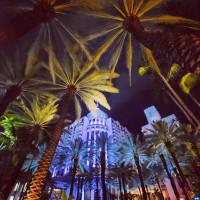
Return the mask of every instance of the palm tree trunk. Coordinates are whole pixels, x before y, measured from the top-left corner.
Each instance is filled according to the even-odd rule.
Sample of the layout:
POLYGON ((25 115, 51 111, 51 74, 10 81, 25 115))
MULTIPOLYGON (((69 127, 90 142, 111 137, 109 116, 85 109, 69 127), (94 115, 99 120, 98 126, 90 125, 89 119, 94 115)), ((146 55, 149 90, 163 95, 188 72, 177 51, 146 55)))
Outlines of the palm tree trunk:
POLYGON ((59 141, 63 131, 64 127, 65 124, 64 124, 67 112, 68 107, 70 107, 72 102, 72 97, 70 96, 65 95, 62 99, 61 104, 61 113, 59 118, 55 126, 55 128, 52 134, 51 140, 49 142, 41 160, 40 160, 38 168, 32 179, 32 181, 30 185, 30 189, 27 193, 27 196, 24 198, 27 200, 38 200, 40 197, 42 193, 43 186, 45 185, 46 179, 50 165, 57 147, 59 141))
POLYGON ((164 168, 166 171, 172 187, 177 200, 179 200, 180 197, 175 184, 174 180, 169 171, 167 167, 167 164, 165 158, 163 154, 161 154, 159 155, 164 168))
MULTIPOLYGON (((83 185, 84 178, 82 176, 81 181, 81 187, 80 185, 81 190, 80 195, 81 193, 80 198, 81 199, 82 199, 82 195, 83 185)), ((77 200, 79 200, 78 198, 77 200)))
POLYGON ((199 121, 196 117, 185 104, 175 91, 173 89, 171 86, 161 73, 159 73, 159 75, 168 88, 177 100, 181 105, 193 119, 197 124, 198 126, 200 123, 199 121))
POLYGON ((6 92, 5 95, 2 100, 0 104, 0 117, 2 116, 10 104, 11 103, 20 95, 21 91, 21 87, 18 85, 13 85, 9 87, 6 92))
POLYGON ((144 29, 139 20, 136 16, 130 16, 125 20, 124 25, 127 31, 131 32, 139 42, 143 44, 146 47, 153 51, 154 55, 159 58, 168 58, 174 63, 181 64, 179 65, 188 71, 193 72, 195 72, 196 74, 200 74, 200 50, 199 46, 200 42, 200 38, 199 37, 192 34, 182 35, 184 34, 171 33, 167 33, 163 31, 149 31, 144 29))
POLYGON ((124 192, 124 199, 127 200, 128 199, 126 187, 125 180, 125 175, 126 174, 122 173, 122 180, 124 192))
POLYGON ((188 120, 193 127, 195 128, 196 126, 189 115, 187 113, 175 98, 171 93, 167 91, 167 93, 176 104, 185 115, 188 120))
POLYGON ((102 186, 103 196, 103 200, 107 200, 107 190, 105 180, 105 149, 103 146, 101 153, 101 180, 102 186))
POLYGON ((6 25, 1 29, 0 34, 0 48, 4 47, 6 45, 11 44, 24 35, 28 32, 33 29, 38 25, 42 23, 50 20, 54 14, 54 9, 47 3, 42 2, 44 3, 39 3, 32 11, 28 11, 18 15, 14 18, 6 25))
POLYGON ((148 187, 149 186, 145 185, 147 194, 148 199, 151 200, 149 190, 148 192, 148 187))
POLYGON ((140 187, 138 187, 140 196, 142 195, 141 192, 140 187))
POLYGON ((77 198, 75 199, 79 200, 79 196, 80 184, 80 176, 78 176, 78 181, 77 194, 77 198))
POLYGON ((186 191, 183 183, 182 182, 180 177, 175 167, 173 167, 173 170, 178 180, 178 182, 183 191, 184 195, 186 200, 190 200, 186 191))
POLYGON ((194 96, 190 93, 189 94, 189 95, 194 102, 195 102, 198 107, 200 107, 200 104, 194 96))
POLYGON ((147 200, 147 196, 144 183, 142 174, 140 165, 139 160, 140 159, 136 156, 134 156, 134 158, 137 168, 140 180, 142 189, 143 197, 144 200, 147 200))
POLYGON ((99 187, 98 186, 99 182, 98 178, 98 174, 97 173, 96 180, 96 196, 95 200, 99 200, 99 187))
POLYGON ((121 178, 122 177, 118 176, 119 185, 120 191, 120 199, 123 200, 122 188, 121 190, 122 187, 121 184, 121 178))
POLYGON ((74 164, 72 177, 70 191, 70 196, 73 195, 73 190, 75 181, 75 177, 77 169, 78 163, 78 159, 74 159, 74 164))
POLYGON ((188 190, 191 191, 191 189, 185 177, 179 164, 175 155, 173 151, 171 151, 169 147, 168 149, 167 147, 168 151, 172 157, 175 165, 178 170, 179 173, 182 181, 183 185, 185 185, 188 190))
POLYGON ((164 198, 161 186, 159 180, 157 176, 155 176, 155 179, 160 191, 162 196, 162 200, 164 200, 164 198))

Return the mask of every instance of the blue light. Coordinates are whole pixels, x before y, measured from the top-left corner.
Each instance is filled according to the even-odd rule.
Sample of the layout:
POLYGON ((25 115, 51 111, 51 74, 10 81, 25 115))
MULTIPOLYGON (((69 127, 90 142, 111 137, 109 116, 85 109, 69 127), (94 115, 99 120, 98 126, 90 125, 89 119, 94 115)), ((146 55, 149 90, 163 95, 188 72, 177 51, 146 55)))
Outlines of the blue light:
POLYGON ((196 196, 194 196, 194 200, 200 200, 200 197, 196 196))

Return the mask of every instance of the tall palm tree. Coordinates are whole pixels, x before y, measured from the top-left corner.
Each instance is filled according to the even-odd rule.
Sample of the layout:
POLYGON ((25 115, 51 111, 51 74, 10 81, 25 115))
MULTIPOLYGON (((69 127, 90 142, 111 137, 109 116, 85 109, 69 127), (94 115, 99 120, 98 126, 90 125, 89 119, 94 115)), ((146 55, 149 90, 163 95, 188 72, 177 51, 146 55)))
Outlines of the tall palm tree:
POLYGON ((97 136, 97 140, 96 145, 98 145, 94 148, 96 148, 96 153, 99 154, 101 170, 101 180, 103 195, 103 200, 106 200, 107 198, 107 192, 106 181, 105 174, 106 168, 106 164, 108 164, 108 155, 106 158, 106 153, 108 154, 109 151, 112 143, 112 136, 107 136, 109 135, 105 132, 100 132, 99 136, 98 134, 97 136))
MULTIPOLYGON (((7 113, 6 117, 13 117, 15 122, 16 121, 22 127, 26 127, 31 131, 28 131, 27 135, 24 135, 27 141, 30 146, 34 144, 35 144, 36 147, 40 141, 41 137, 41 136, 47 127, 48 123, 53 119, 55 114, 57 110, 57 105, 54 105, 55 101, 47 101, 46 103, 42 102, 41 102, 36 99, 32 102, 30 106, 32 108, 28 108, 22 101, 21 104, 16 104, 15 109, 14 111, 14 109, 7 113)), ((0 196, 1 199, 7 198, 13 187, 19 174, 24 163, 28 152, 27 148, 26 151, 22 151, 19 155, 20 158, 14 172, 13 173, 11 177, 9 183, 8 181, 7 186, 4 191, 1 191, 0 196)))
MULTIPOLYGON (((110 80, 110 71, 106 70, 99 71, 95 70, 89 74, 88 70, 89 70, 88 66, 81 68, 81 62, 79 68, 75 67, 70 69, 70 64, 68 60, 61 64, 56 58, 57 57, 53 56, 54 72, 57 78, 56 83, 52 85, 51 89, 58 94, 60 101, 59 105, 60 107, 60 114, 59 118, 56 123, 54 131, 52 133, 52 137, 48 144, 44 154, 41 160, 37 170, 32 180, 31 186, 29 190, 25 199, 39 199, 42 191, 43 186, 45 183, 45 179, 53 157, 61 135, 64 127, 64 122, 67 114, 73 106, 72 104, 75 100, 75 105, 77 116, 80 119, 81 111, 81 107, 79 101, 77 97, 80 97, 86 105, 88 109, 94 112, 96 108, 94 101, 98 102, 105 107, 109 109, 110 108, 104 95, 99 91, 104 91, 116 93, 119 91, 112 86, 107 84, 107 81, 110 80)), ((43 83, 48 83, 48 81, 44 81, 43 83)), ((71 67, 75 64, 71 63, 71 67)), ((117 74, 114 75, 117 77, 117 74)))
MULTIPOLYGON (((168 73, 168 75, 167 79, 165 78, 162 73, 158 66, 156 61, 153 56, 151 51, 142 45, 141 44, 141 48, 143 52, 144 58, 149 66, 154 70, 164 83, 169 91, 171 92, 167 94, 176 102, 178 102, 178 105, 184 113, 188 119, 193 125, 195 128, 195 122, 197 125, 198 126, 200 122, 199 121, 196 117, 185 104, 179 96, 171 86, 168 81, 169 77, 169 76, 171 72, 168 73), (192 118, 194 121, 194 122, 190 119, 192 118)), ((175 64, 171 67, 173 68, 175 67, 176 69, 177 65, 175 64)))
MULTIPOLYGON (((192 54, 189 60, 185 60, 185 57, 177 53, 180 49, 181 41, 186 41, 186 43, 189 41, 189 37, 194 39, 194 46, 193 49, 197 50, 198 44, 199 38, 195 36, 191 35, 185 36, 180 34, 181 40, 174 41, 180 36, 174 33, 168 34, 161 31, 151 31, 144 29, 140 22, 140 21, 145 23, 149 22, 158 23, 162 22, 171 24, 178 23, 186 22, 190 24, 199 24, 192 20, 186 19, 181 17, 165 15, 155 16, 149 16, 146 14, 157 6, 165 2, 164 0, 159 0, 137 1, 131 0, 129 1, 126 0, 122 1, 112 1, 108 2, 106 6, 110 6, 108 10, 106 7, 103 11, 85 13, 91 16, 98 18, 102 18, 107 20, 107 23, 98 23, 103 25, 105 28, 99 27, 95 33, 89 35, 85 40, 90 40, 95 39, 101 36, 109 35, 107 41, 99 48, 94 56, 94 61, 97 62, 99 61, 101 55, 107 51, 115 41, 118 46, 114 52, 109 65, 114 72, 120 56, 124 45, 126 46, 126 56, 127 66, 129 70, 129 76, 131 79, 132 59, 132 48, 133 38, 134 38, 145 46, 153 51, 156 55, 160 55, 172 59, 174 63, 182 64, 188 70, 192 70, 197 72, 195 73, 199 73, 198 68, 198 56, 192 54), (195 59, 195 63, 190 63, 193 58, 195 59), (175 55, 171 54, 174 49, 175 55), (188 62, 190 64, 188 67, 188 62), (197 44, 195 44, 196 40, 197 44), (160 38, 163 37, 164 39, 160 38)), ((188 46, 185 45, 184 52, 186 56, 189 53, 190 49, 186 48, 188 46)))
POLYGON ((125 164, 126 166, 130 161, 132 164, 132 165, 137 167, 137 169, 139 176, 143 194, 143 198, 146 200, 147 200, 147 196, 145 187, 142 173, 141 164, 142 163, 147 160, 148 160, 148 158, 145 153, 146 149, 145 144, 140 142, 140 138, 138 134, 135 139, 132 135, 129 136, 125 137, 125 138, 118 150, 122 153, 121 154, 120 162, 125 164))
MULTIPOLYGON (((69 15, 74 12, 73 8, 76 7, 81 8, 86 6, 87 2, 88 1, 78 0, 71 1, 65 0, 61 2, 57 0, 47 0, 25 1, 21 1, 16 3, 16 9, 21 11, 2 28, 0 32, 0 48, 6 45, 14 42, 29 32, 33 32, 33 37, 36 36, 34 42, 30 46, 28 53, 27 68, 32 68, 33 63, 38 56, 41 50, 45 47, 49 46, 48 55, 49 61, 49 65, 48 65, 51 70, 51 74, 53 79, 56 77, 53 73, 52 56, 52 52, 57 48, 57 44, 61 45, 73 58, 72 48, 74 45, 74 43, 78 44, 84 51, 88 59, 92 61, 92 57, 90 53, 87 49, 84 43, 80 38, 81 37, 71 29, 69 23, 69 15)), ((87 7, 93 8, 95 6, 89 5, 87 7)))
POLYGON ((38 81, 34 80, 37 71, 39 66, 36 62, 32 64, 35 64, 33 68, 31 70, 27 71, 26 70, 26 64, 24 60, 24 56, 21 56, 18 51, 16 52, 15 53, 14 58, 12 58, 8 57, 3 63, 3 65, 1 69, 0 78, 0 93, 4 95, 3 98, 0 103, 0 117, 2 116, 8 107, 12 102, 18 98, 25 100, 31 100, 33 95, 34 96, 37 94, 41 94, 41 86, 40 86, 38 81))
POLYGON ((123 185, 124 195, 124 197, 127 198, 127 189, 126 185, 134 179, 136 175, 136 171, 133 167, 132 164, 128 163, 125 167, 124 163, 121 164, 117 164, 114 166, 108 169, 107 174, 108 172, 108 178, 111 177, 115 179, 118 179, 119 186, 120 192, 120 196, 121 200, 123 199, 122 188, 123 185))
POLYGON ((175 136, 176 135, 180 134, 180 129, 177 128, 175 122, 172 122, 169 126, 167 122, 160 120, 162 121, 158 121, 153 124, 152 125, 152 129, 148 129, 152 134, 149 135, 150 142, 153 144, 155 149, 164 148, 162 147, 166 148, 166 149, 173 159, 174 162, 177 169, 178 169, 183 185, 185 185, 189 191, 190 189, 190 188, 186 179, 183 173, 176 156, 175 153, 175 146, 174 144, 176 143, 175 136))
POLYGON ((157 149, 157 150, 156 152, 153 148, 153 151, 151 153, 153 157, 151 164, 153 167, 156 163, 157 165, 157 162, 161 161, 162 165, 166 172, 169 180, 170 180, 171 185, 173 189, 173 191, 175 195, 177 200, 180 198, 174 179, 171 173, 171 169, 169 168, 169 164, 168 160, 166 160, 167 155, 168 155, 166 151, 163 149, 157 149))
POLYGON ((87 160, 90 160, 88 156, 88 148, 81 138, 77 138, 73 140, 72 141, 68 134, 63 134, 65 135, 62 135, 60 144, 58 146, 54 157, 58 160, 61 156, 62 158, 62 162, 66 164, 64 165, 71 166, 72 164, 72 170, 73 168, 71 183, 70 192, 70 196, 74 195, 73 194, 74 185, 75 181, 75 177, 78 169, 83 173, 85 169, 86 170, 89 171, 89 167, 87 164, 87 160))

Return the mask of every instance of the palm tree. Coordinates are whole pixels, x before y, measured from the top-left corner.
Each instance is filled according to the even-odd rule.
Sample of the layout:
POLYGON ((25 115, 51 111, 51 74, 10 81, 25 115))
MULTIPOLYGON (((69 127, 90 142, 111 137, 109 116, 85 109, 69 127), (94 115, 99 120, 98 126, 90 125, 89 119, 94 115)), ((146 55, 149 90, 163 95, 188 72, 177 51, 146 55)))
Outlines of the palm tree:
MULTIPOLYGON (((171 73, 171 71, 170 70, 167 76, 167 79, 164 77, 161 71, 158 66, 156 61, 153 56, 151 51, 143 46, 141 44, 141 48, 143 52, 144 56, 144 58, 146 62, 156 73, 161 79, 163 81, 167 88, 170 92, 167 91, 168 94, 177 105, 178 105, 182 112, 183 112, 194 127, 196 126, 195 124, 196 122, 197 126, 198 126, 200 122, 199 121, 196 117, 185 104, 179 96, 171 86, 168 81, 171 73), (194 124, 192 120, 192 118, 194 120, 194 124)), ((175 63, 172 67, 172 69, 177 68, 177 66, 175 63)))
MULTIPOLYGON (((86 39, 87 41, 103 36, 111 34, 111 37, 99 48, 94 56, 94 61, 98 62, 101 56, 115 41, 118 46, 114 52, 109 65, 114 72, 120 56, 124 45, 126 45, 126 56, 127 66, 129 70, 129 76, 131 79, 132 57, 132 48, 133 38, 134 38, 148 48, 152 50, 155 54, 172 59, 174 63, 182 64, 188 70, 192 70, 197 72, 195 73, 199 73, 198 68, 198 56, 191 55, 189 62, 192 66, 188 67, 188 61, 185 60, 185 57, 177 53, 180 48, 181 42, 184 41, 188 42, 189 38, 193 38, 194 42, 193 49, 197 51, 199 45, 194 43, 199 41, 198 37, 191 35, 186 36, 180 35, 182 40, 174 41, 180 36, 172 33, 168 34, 161 31, 151 31, 144 29, 140 22, 140 21, 145 23, 149 22, 158 23, 162 22, 171 24, 187 22, 187 23, 196 25, 198 23, 192 20, 186 19, 181 17, 164 15, 158 16, 147 16, 148 12, 164 2, 164 0, 157 0, 139 1, 129 0, 131 1, 124 0, 122 4, 121 1, 107 3, 106 6, 110 6, 110 9, 106 9, 102 12, 90 12, 85 14, 98 18, 107 19, 108 23, 100 23, 104 25, 107 24, 109 25, 105 28, 100 27, 95 33, 89 35, 86 39), (193 58, 194 58, 196 64, 190 63, 193 58), (175 55, 171 54, 174 49, 175 55), (112 12, 111 14, 106 11, 108 11, 112 12)), ((187 47, 187 45, 184 45, 185 55, 187 55, 190 51, 187 47)))
POLYGON ((33 64, 35 60, 39 55, 40 51, 45 47, 49 47, 48 51, 49 65, 48 65, 51 70, 51 73, 53 80, 55 77, 53 73, 52 56, 53 51, 57 48, 58 43, 73 57, 73 52, 72 48, 74 45, 74 43, 78 44, 83 50, 88 59, 92 62, 92 57, 90 53, 87 49, 84 43, 77 34, 70 27, 67 23, 69 17, 69 14, 74 13, 72 11, 74 7, 82 8, 87 7, 91 8, 95 7, 91 4, 86 3, 90 1, 75 0, 72 2, 67 0, 60 2, 57 0, 38 0, 34 1, 21 1, 16 3, 16 8, 22 12, 17 15, 12 19, 1 29, 0 34, 0 48, 4 47, 3 46, 14 42, 29 32, 33 32, 34 36, 36 35, 34 42, 30 46, 28 53, 27 68, 32 68, 33 64))
POLYGON ((121 189, 123 185, 123 187, 125 200, 127 197, 127 189, 126 185, 134 179, 135 179, 136 174, 136 170, 133 168, 132 164, 128 163, 125 167, 124 163, 120 164, 117 164, 114 166, 108 169, 108 178, 111 177, 115 179, 118 179, 119 186, 120 192, 120 196, 121 200, 123 199, 123 196, 122 191, 121 189))
POLYGON ((126 137, 125 138, 118 150, 122 153, 121 154, 120 163, 124 163, 126 166, 130 161, 132 164, 132 165, 137 167, 137 169, 139 176, 143 194, 143 198, 146 200, 147 200, 147 196, 144 183, 142 172, 141 165, 144 161, 148 160, 148 158, 145 153, 146 148, 144 143, 142 143, 141 144, 139 135, 135 136, 137 137, 135 138, 131 135, 126 137))
MULTIPOLYGON (((47 101, 47 103, 41 102, 36 99, 32 102, 30 106, 32 108, 28 108, 22 101, 21 104, 16 104, 15 108, 9 112, 5 115, 9 118, 9 117, 14 118, 14 122, 15 121, 22 127, 27 127, 26 135, 23 136, 28 140, 25 142, 28 142, 29 146, 33 145, 37 146, 39 143, 42 135, 47 127, 48 123, 53 119, 55 114, 57 110, 57 105, 54 105, 55 101, 47 101), (30 129, 30 131, 27 130, 30 129)), ((11 191, 14 185, 23 165, 26 159, 28 149, 26 149, 26 150, 19 154, 20 158, 14 172, 13 173, 9 181, 5 190, 1 191, 1 195, 0 198, 7 198, 11 191)))
POLYGON ((149 137, 151 144, 153 144, 155 149, 157 149, 165 147, 173 159, 174 162, 176 167, 178 169, 183 185, 185 185, 190 191, 190 188, 186 179, 182 171, 178 161, 175 154, 175 145, 174 145, 176 141, 174 136, 180 134, 180 129, 177 128, 175 122, 172 122, 168 127, 168 123, 164 121, 160 120, 162 121, 158 121, 153 124, 152 125, 152 129, 148 129, 152 134, 149 135, 149 137))
MULTIPOLYGON (((60 109, 60 114, 59 118, 56 123, 54 131, 52 133, 52 137, 48 144, 44 154, 41 160, 37 170, 32 180, 30 191, 28 191, 26 199, 39 199, 42 191, 43 186, 45 183, 45 179, 53 157, 61 135, 64 127, 64 122, 67 114, 72 106, 73 101, 75 101, 75 105, 76 111, 78 118, 80 118, 81 112, 81 107, 79 101, 77 97, 80 97, 86 105, 93 113, 96 108, 94 101, 98 102, 105 107, 109 109, 110 108, 104 95, 100 91, 104 91, 116 93, 119 91, 112 86, 107 84, 107 81, 110 80, 110 71, 106 70, 99 71, 95 70, 89 74, 88 70, 89 70, 88 66, 81 68, 74 67, 73 69, 70 68, 70 64, 66 59, 64 64, 59 63, 57 59, 53 55, 54 72, 57 78, 56 83, 52 85, 51 89, 58 94, 60 101, 59 105, 60 109)), ((47 80, 42 83, 49 83, 47 80)), ((113 76, 117 77, 117 73, 113 76)), ((74 65, 74 63, 71 64, 74 65)))
POLYGON ((67 166, 73 165, 72 170, 73 168, 71 183, 70 192, 70 196, 73 196, 73 192, 75 180, 75 178, 78 168, 83 174, 84 170, 90 171, 89 170, 89 168, 87 164, 87 160, 90 160, 88 156, 88 148, 81 138, 76 138, 75 140, 71 140, 71 138, 67 135, 69 134, 66 134, 62 135, 60 144, 58 146, 54 158, 61 160, 58 158, 62 157, 62 162, 66 163, 67 166))
POLYGON ((107 193, 106 182, 105 175, 106 167, 106 163, 108 163, 108 155, 106 158, 106 151, 108 154, 109 150, 110 143, 111 145, 112 143, 112 136, 107 136, 109 135, 105 132, 101 132, 98 136, 97 134, 97 141, 95 145, 96 151, 97 154, 101 154, 99 155, 100 159, 101 173, 101 180, 103 195, 103 200, 106 200, 107 198, 107 193))
MULTIPOLYGON (((165 159, 167 152, 162 148, 159 149, 158 150, 157 148, 156 153, 154 149, 153 150, 151 153, 153 157, 151 165, 152 165, 152 167, 160 161, 158 160, 160 160, 167 174, 168 178, 169 179, 175 195, 177 200, 180 198, 174 179, 171 173, 171 169, 169 169, 169 165, 167 160, 165 159)), ((147 140, 148 142, 148 139, 147 140)))
POLYGON ((33 77, 34 79, 39 66, 36 62, 34 66, 31 70, 26 71, 26 64, 24 61, 24 57, 19 55, 19 52, 17 51, 12 59, 9 56, 3 63, 3 65, 0 76, 0 85, 1 91, 0 91, 4 96, 1 102, 0 103, 0 117, 2 116, 10 104, 19 97, 23 100, 31 100, 33 96, 37 94, 41 94, 40 84, 37 80, 33 80, 33 77))

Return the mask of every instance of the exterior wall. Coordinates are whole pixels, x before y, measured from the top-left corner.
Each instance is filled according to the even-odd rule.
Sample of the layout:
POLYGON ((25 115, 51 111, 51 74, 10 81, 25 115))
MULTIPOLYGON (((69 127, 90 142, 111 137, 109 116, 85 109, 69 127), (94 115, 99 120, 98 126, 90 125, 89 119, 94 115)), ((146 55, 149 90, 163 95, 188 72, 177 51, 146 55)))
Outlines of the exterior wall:
POLYGON ((152 133, 147 130, 147 129, 151 129, 153 128, 152 125, 155 121, 163 120, 167 122, 169 125, 174 121, 176 121, 177 126, 179 125, 179 121, 178 121, 176 116, 173 114, 169 116, 162 118, 160 114, 155 107, 156 106, 152 106, 144 110, 144 112, 146 116, 148 123, 147 125, 141 127, 142 134, 143 132, 145 136, 146 135, 150 134, 152 133))
MULTIPOLYGON (((76 139, 77 138, 82 138, 83 141, 88 143, 89 146, 91 142, 96 142, 97 140, 97 136, 101 134, 99 133, 107 134, 108 136, 113 135, 113 141, 122 141, 125 136, 130 134, 127 129, 120 125, 120 123, 107 116, 107 114, 102 111, 98 108, 97 108, 96 112, 96 116, 93 116, 91 112, 86 116, 82 118, 79 120, 77 120, 72 124, 64 129, 64 133, 70 132, 69 136, 72 141, 76 139)), ((69 167, 65 166, 65 167, 58 168, 55 166, 52 172, 52 178, 58 183, 56 187, 61 189, 64 182, 64 175, 66 178, 66 175, 69 171, 69 167)), ((92 200, 95 198, 95 190, 87 191, 84 190, 82 194, 82 199, 87 200, 85 199, 92 200)), ((96 159, 94 156, 93 163, 89 163, 87 164, 91 167, 95 167, 97 163, 96 164, 96 159)), ((101 180, 99 177, 99 193, 102 197, 101 184, 101 180)), ((106 166, 108 165, 107 158, 107 149, 106 152, 106 166)), ((59 189, 55 189, 55 192, 59 193, 59 189)), ((74 195, 76 192, 76 188, 74 188, 74 195)), ((67 190, 67 194, 69 197, 69 190, 67 190)))

